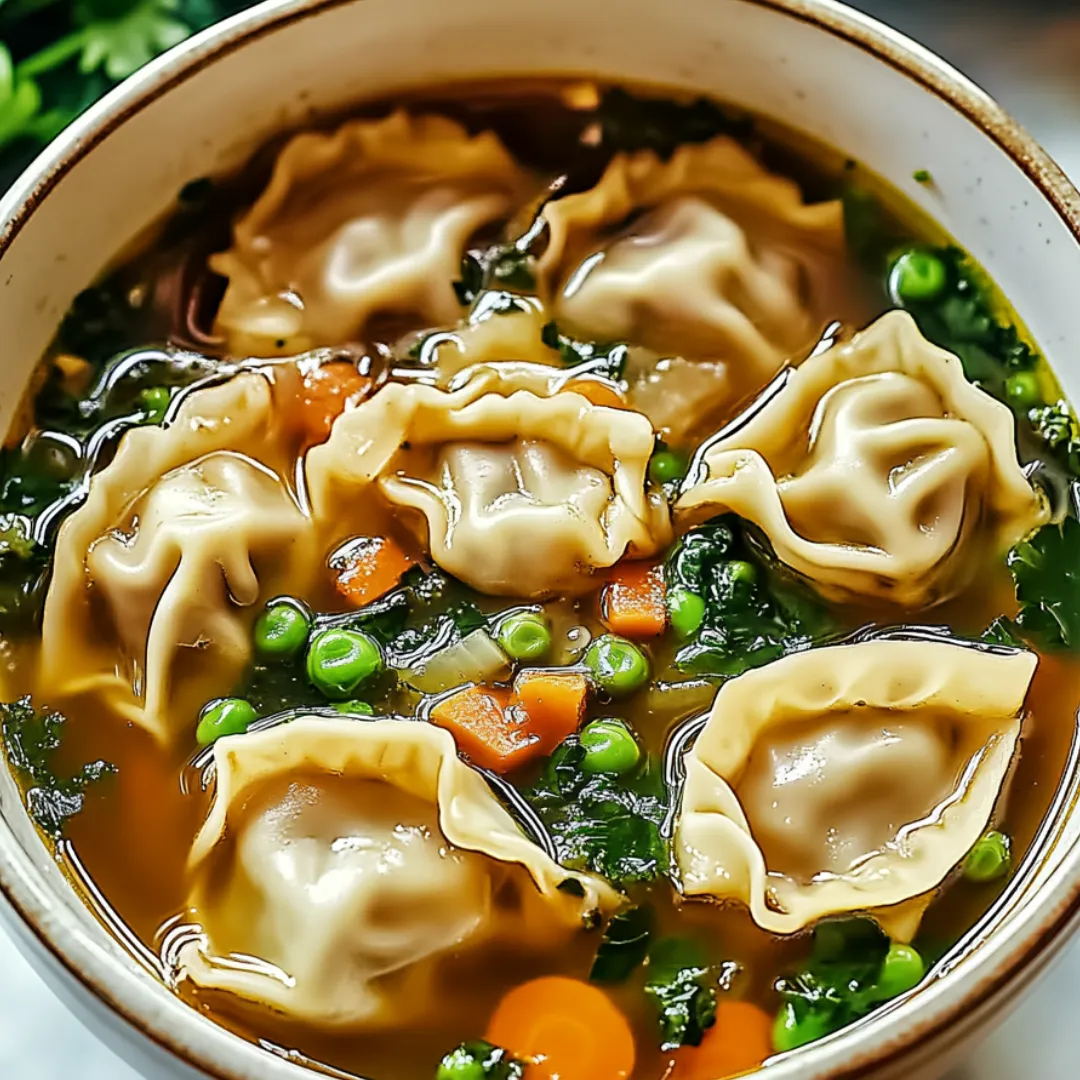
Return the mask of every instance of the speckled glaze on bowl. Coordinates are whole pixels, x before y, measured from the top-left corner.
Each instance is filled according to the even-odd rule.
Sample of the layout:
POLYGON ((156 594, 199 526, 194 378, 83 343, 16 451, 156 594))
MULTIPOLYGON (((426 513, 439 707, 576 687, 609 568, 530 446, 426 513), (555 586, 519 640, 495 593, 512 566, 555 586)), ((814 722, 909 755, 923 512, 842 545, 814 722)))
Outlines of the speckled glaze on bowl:
MULTIPOLYGON (((0 379, 0 420, 6 428, 30 371, 75 293, 91 282, 120 250, 166 209, 185 180, 234 167, 274 131, 363 98, 440 80, 512 75, 572 74, 657 83, 707 93, 776 118, 860 160, 929 213, 986 267, 1010 297, 1075 401, 1080 399, 1080 196, 1034 142, 976 87, 927 51, 879 24, 829 0, 618 0, 601 3, 555 0, 529 5, 501 0, 274 0, 194 38, 127 81, 59 138, 0 202, 0 314, 5 350, 0 379), (930 169, 935 185, 927 190, 911 178, 916 169, 930 169)), ((798 1053, 774 1058, 768 1080, 930 1080, 943 1074, 970 1042, 1002 1016, 1060 950, 1080 918, 1080 818, 1075 770, 1070 770, 1034 848, 981 931, 923 987, 865 1021, 798 1053)), ((27 957, 92 1029, 153 1080, 208 1076, 229 1080, 300 1080, 311 1071, 235 1037, 178 1001, 97 919, 33 831, 11 778, 0 768, 0 907, 27 957)))

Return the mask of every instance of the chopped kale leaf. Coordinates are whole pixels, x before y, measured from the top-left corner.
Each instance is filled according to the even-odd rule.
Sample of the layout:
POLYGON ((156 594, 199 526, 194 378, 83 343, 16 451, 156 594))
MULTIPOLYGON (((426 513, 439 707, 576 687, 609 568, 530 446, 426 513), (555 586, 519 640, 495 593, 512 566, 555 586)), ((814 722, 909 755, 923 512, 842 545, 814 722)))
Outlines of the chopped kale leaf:
POLYGON ((747 118, 734 117, 708 98, 701 98, 685 103, 636 96, 621 88, 611 88, 604 92, 595 115, 601 130, 601 148, 612 153, 651 150, 666 160, 681 144, 706 142, 722 134, 745 137, 753 131, 753 123, 747 118))
POLYGON ((63 777, 57 773, 54 759, 61 742, 61 733, 65 718, 59 713, 35 709, 28 695, 12 703, 0 703, 0 728, 10 765, 23 783, 28 811, 42 831, 54 839, 63 837, 65 821, 82 810, 87 787, 115 772, 115 767, 101 760, 83 766, 73 776, 63 777))
POLYGON ((793 974, 776 980, 775 988, 785 1002, 782 1018, 783 1043, 778 1049, 793 1049, 838 1030, 866 1015, 891 995, 879 988, 878 983, 889 947, 889 939, 869 920, 856 918, 823 923, 815 930, 812 956, 804 968, 793 974))
POLYGON ((667 1051, 683 1046, 699 1046, 706 1031, 715 1023, 717 1002, 716 981, 698 943, 686 938, 666 938, 656 942, 649 951, 645 992, 656 1009, 661 1038, 661 1049, 667 1051))
POLYGON ((552 838, 559 862, 572 869, 593 871, 618 884, 652 880, 669 869, 669 854, 660 828, 668 811, 668 795, 660 768, 648 758, 629 775, 587 774, 582 768, 585 752, 575 736, 563 742, 546 763, 538 781, 523 793, 552 838))
POLYGON ((668 557, 666 572, 668 589, 681 588, 704 599, 706 613, 696 634, 676 654, 676 665, 687 674, 730 677, 820 640, 835 629, 824 608, 804 586, 784 580, 748 545, 742 521, 727 515, 687 531, 668 557))
POLYGON ((1040 529, 1030 538, 1016 545, 1009 554, 1007 562, 1015 582, 1020 611, 1015 622, 1023 635, 1041 647, 1049 649, 1080 649, 1080 522, 1069 516, 1060 525, 1050 524, 1040 529))
POLYGON ((606 983, 619 983, 625 981, 636 968, 643 963, 647 953, 652 932, 653 919, 651 909, 646 906, 633 906, 615 914, 608 923, 597 951, 590 974, 590 980, 606 983))

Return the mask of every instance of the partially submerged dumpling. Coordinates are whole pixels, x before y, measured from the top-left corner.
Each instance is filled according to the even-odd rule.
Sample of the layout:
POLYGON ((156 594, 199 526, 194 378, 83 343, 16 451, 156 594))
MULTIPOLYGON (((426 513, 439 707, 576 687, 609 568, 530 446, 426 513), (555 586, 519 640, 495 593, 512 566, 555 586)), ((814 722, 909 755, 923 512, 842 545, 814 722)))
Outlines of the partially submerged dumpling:
POLYGON ((285 395, 295 393, 293 374, 282 369, 274 373, 244 373, 219 386, 191 393, 168 428, 139 428, 126 433, 111 464, 92 478, 85 503, 64 522, 57 541, 55 569, 44 607, 42 681, 56 697, 98 689, 124 714, 162 740, 169 740, 179 724, 194 724, 200 706, 209 698, 227 692, 250 656, 249 624, 260 603, 287 586, 296 587, 311 573, 314 550, 312 524, 290 488, 286 454, 274 456, 291 439, 274 401, 276 380, 286 382, 285 395))
POLYGON ((879 640, 799 652, 726 682, 717 695, 709 719, 686 758, 686 780, 674 843, 684 893, 742 901, 760 927, 775 933, 793 933, 828 915, 868 911, 897 937, 910 936, 929 897, 970 850, 991 821, 1017 749, 1025 700, 1037 663, 1036 655, 941 641, 879 640))
POLYGON ((647 468, 655 438, 647 418, 629 411, 596 405, 582 394, 568 390, 547 395, 533 374, 515 376, 493 364, 452 392, 421 385, 390 384, 336 423, 329 442, 308 453, 307 474, 315 518, 339 530, 371 530, 381 512, 414 526, 437 565, 483 593, 533 599, 594 588, 596 572, 627 556, 646 556, 660 550, 671 536, 666 501, 647 481, 647 468))
POLYGON ((808 205, 794 182, 768 172, 744 149, 727 137, 680 147, 667 163, 651 152, 616 156, 594 188, 549 202, 542 211, 549 227, 549 242, 539 264, 552 295, 552 311, 561 324, 592 340, 629 340, 665 354, 722 361, 731 366, 732 394, 749 394, 765 383, 787 360, 803 354, 836 311, 825 313, 843 275, 843 221, 838 201, 808 205))
POLYGON ((384 119, 350 121, 331 133, 304 133, 293 138, 281 152, 266 190, 235 227, 233 247, 211 259, 211 267, 229 280, 216 322, 234 352, 264 356, 298 352, 320 344, 336 344, 360 338, 372 316, 390 313, 410 316, 427 326, 455 323, 461 310, 453 288, 466 247, 475 234, 509 216, 534 185, 492 132, 470 135, 463 126, 445 117, 397 112, 384 119))
POLYGON ((978 554, 1003 552, 1047 519, 1045 501, 1023 474, 1017 459, 1011 410, 966 380, 959 359, 925 340, 909 314, 891 311, 853 338, 807 359, 734 430, 708 447, 695 481, 675 504, 676 521, 689 524, 730 510, 762 528, 780 561, 808 578, 827 597, 845 600, 884 600, 910 607, 932 604, 958 592, 980 564, 978 554))
POLYGON ((543 953, 583 929, 594 912, 617 907, 620 897, 600 879, 564 870, 520 831, 479 774, 458 759, 451 735, 426 723, 390 720, 355 721, 308 717, 258 733, 222 739, 215 745, 216 787, 212 808, 192 850, 190 908, 203 933, 179 952, 176 978, 273 1008, 291 1018, 333 1029, 412 1027, 454 999, 462 962, 478 950, 498 950, 499 956, 543 953))

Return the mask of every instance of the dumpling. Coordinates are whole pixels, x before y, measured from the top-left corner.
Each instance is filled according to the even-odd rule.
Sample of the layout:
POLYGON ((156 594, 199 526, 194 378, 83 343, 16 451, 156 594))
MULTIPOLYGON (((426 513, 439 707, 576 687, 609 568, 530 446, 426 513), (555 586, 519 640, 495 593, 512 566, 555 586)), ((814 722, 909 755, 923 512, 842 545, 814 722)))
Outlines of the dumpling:
POLYGON ((449 118, 398 111, 385 119, 349 121, 332 133, 304 133, 293 138, 280 153, 269 185, 247 214, 236 223, 232 248, 211 258, 210 266, 229 281, 216 321, 234 353, 264 356, 293 354, 320 344, 338 344, 360 338, 372 316, 389 313, 414 317, 423 325, 454 324, 462 313, 452 286, 471 238, 509 215, 536 186, 491 132, 473 136, 449 118))
POLYGON ((674 843, 684 893, 742 901, 760 927, 781 935, 796 932, 829 915, 868 910, 896 937, 910 937, 930 896, 977 841, 991 821, 1017 749, 1024 703, 1038 661, 1034 654, 948 642, 893 639, 832 646, 795 653, 729 681, 719 691, 706 724, 686 758, 686 779, 674 843))
POLYGON ((826 317, 836 318, 835 303, 843 276, 843 221, 839 202, 806 205, 796 184, 766 171, 750 154, 731 139, 719 138, 708 143, 681 147, 666 164, 651 152, 616 156, 595 188, 547 203, 542 212, 549 226, 549 244, 538 263, 550 291, 553 314, 563 325, 592 340, 629 340, 668 356, 721 360, 729 364, 736 397, 757 391, 789 359, 803 354, 819 335, 826 317))
POLYGON ((584 591, 596 586, 595 571, 611 566, 625 555, 645 556, 660 550, 671 536, 667 505, 661 493, 650 488, 646 473, 655 438, 647 418, 629 411, 595 405, 580 393, 565 391, 542 397, 534 380, 531 389, 515 389, 516 380, 487 371, 450 393, 430 386, 390 384, 336 423, 329 441, 308 453, 307 476, 315 519, 343 530, 383 510, 414 525, 438 566, 478 590, 488 594, 532 598, 584 591))
MULTIPOLYGON (((258 733, 220 739, 214 749, 216 784, 213 805, 190 854, 190 909, 202 932, 180 948, 174 977, 280 1011, 290 1018, 330 1028, 355 1029, 413 1026, 429 1018, 440 978, 451 986, 468 954, 484 948, 536 956, 584 928, 597 910, 617 907, 620 896, 601 879, 564 870, 522 833, 479 774, 459 760, 450 734, 423 722, 390 720, 356 721, 308 717, 258 733)), ((454 992, 444 992, 437 1001, 451 1002, 454 992)))
POLYGON ((986 545, 1003 552, 1047 519, 1047 505, 1018 466, 1011 410, 965 380, 960 360, 925 340, 909 314, 891 311, 853 339, 810 357, 727 434, 709 446, 674 510, 680 527, 731 510, 762 528, 780 561, 806 577, 828 598, 857 601, 888 601, 908 607, 924 606, 953 596, 979 567, 979 548, 986 545))
POLYGON ((122 712, 162 741, 169 741, 179 725, 195 723, 199 707, 209 698, 228 692, 250 656, 248 627, 259 604, 288 585, 295 589, 306 579, 314 553, 312 524, 289 487, 285 446, 291 438, 274 404, 275 389, 289 397, 296 388, 293 373, 280 369, 273 373, 244 373, 221 385, 191 393, 168 428, 139 428, 126 433, 112 463, 92 479, 86 501, 62 526, 57 543, 54 575, 45 602, 41 680, 58 696, 99 688, 122 712), (124 662, 118 671, 117 650, 124 662))

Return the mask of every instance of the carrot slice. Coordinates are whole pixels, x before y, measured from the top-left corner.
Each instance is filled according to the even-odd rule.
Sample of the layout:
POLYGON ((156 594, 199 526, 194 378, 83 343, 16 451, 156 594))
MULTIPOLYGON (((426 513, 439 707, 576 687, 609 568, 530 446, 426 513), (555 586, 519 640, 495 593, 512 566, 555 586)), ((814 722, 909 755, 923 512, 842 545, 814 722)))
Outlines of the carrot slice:
POLYGON ((718 1003, 715 1025, 708 1029, 699 1047, 683 1047, 674 1053, 675 1066, 669 1080, 722 1080, 754 1070, 772 1054, 771 1034, 772 1020, 761 1008, 748 1002, 735 1000, 723 1001, 718 1003))
POLYGON ((614 567, 602 597, 601 608, 604 621, 611 631, 628 638, 643 639, 657 636, 664 631, 667 619, 666 596, 662 565, 638 561, 625 561, 614 567))
POLYGON ((534 1059, 526 1073, 528 1080, 625 1080, 633 1071, 636 1055, 633 1034, 625 1018, 601 990, 585 982, 561 976, 538 978, 518 986, 503 998, 490 1021, 485 1039, 519 1057, 534 1059))
POLYGON ((451 732, 459 749, 468 755, 475 764, 499 773, 507 772, 538 755, 537 739, 507 710, 511 695, 507 689, 472 686, 461 690, 437 703, 431 711, 431 721, 451 732))
POLYGON ((313 443, 324 442, 328 436, 334 420, 345 411, 356 406, 370 393, 372 386, 371 378, 360 373, 350 361, 340 360, 320 365, 304 374, 300 399, 300 413, 302 426, 307 439, 313 443))
POLYGON ((350 541, 331 556, 330 565, 336 576, 335 583, 338 592, 351 603, 359 607, 374 601, 395 587, 414 561, 393 539, 386 537, 365 537, 350 541))
POLYGON ((511 705, 521 710, 530 733, 536 737, 536 754, 548 755, 568 736, 577 731, 585 712, 588 684, 584 675, 574 672, 555 672, 540 670, 533 670, 520 673, 515 681, 511 705))

